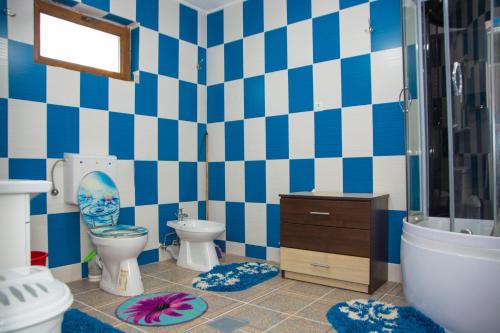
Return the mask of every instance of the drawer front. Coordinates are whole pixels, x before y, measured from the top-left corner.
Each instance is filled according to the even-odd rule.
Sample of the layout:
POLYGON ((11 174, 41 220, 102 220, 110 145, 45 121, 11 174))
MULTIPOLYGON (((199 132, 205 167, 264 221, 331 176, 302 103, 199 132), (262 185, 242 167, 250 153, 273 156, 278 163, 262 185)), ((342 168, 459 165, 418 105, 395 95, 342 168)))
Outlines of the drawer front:
POLYGON ((343 227, 344 228, 369 229, 370 225, 370 220, 371 204, 367 201, 328 200, 306 199, 295 199, 283 198, 281 201, 281 221, 287 223, 297 223, 315 225, 343 227))
POLYGON ((280 252, 281 261, 280 264, 282 270, 317 276, 364 284, 369 284, 369 273, 370 263, 369 259, 342 255, 311 251, 281 247, 280 252))
POLYGON ((307 250, 348 255, 363 257, 370 257, 370 234, 369 230, 363 230, 343 228, 317 226, 313 225, 296 224, 288 223, 281 223, 281 245, 285 247, 295 248, 307 250))

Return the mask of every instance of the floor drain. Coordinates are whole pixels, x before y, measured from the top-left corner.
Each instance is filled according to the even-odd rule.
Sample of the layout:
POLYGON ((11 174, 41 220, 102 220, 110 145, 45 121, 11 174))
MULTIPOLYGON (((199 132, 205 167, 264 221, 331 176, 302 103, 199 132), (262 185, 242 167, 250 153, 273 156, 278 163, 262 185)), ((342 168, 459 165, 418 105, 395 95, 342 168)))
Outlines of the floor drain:
POLYGON ((249 323, 248 321, 243 320, 227 316, 225 316, 210 322, 209 321, 208 325, 219 330, 224 333, 229 333, 233 332, 242 327, 243 327, 249 323))

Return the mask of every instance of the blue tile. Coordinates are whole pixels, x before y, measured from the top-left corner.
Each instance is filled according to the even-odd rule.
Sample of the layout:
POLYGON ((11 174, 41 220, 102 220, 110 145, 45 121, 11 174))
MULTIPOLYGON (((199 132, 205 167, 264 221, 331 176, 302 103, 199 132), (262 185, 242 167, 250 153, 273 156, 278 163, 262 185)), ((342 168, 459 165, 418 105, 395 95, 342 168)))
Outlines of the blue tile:
MULTIPOLYGON (((7 15, 0 15, 0 38, 7 38, 8 36, 8 30, 7 19, 7 15)), ((0 0, 0 8, 7 8, 7 0, 0 0)))
POLYGON ((244 160, 244 123, 243 119, 238 121, 231 121, 225 123, 225 157, 226 161, 240 161, 244 160))
POLYGON ((53 1, 64 5, 69 7, 73 7, 79 4, 80 4, 80 2, 75 0, 53 0, 53 1))
POLYGON ((264 17, 263 0, 248 0, 243 3, 243 33, 244 37, 263 32, 264 28, 264 17))
POLYGON ((109 112, 109 154, 117 156, 118 159, 130 160, 134 160, 134 115, 114 112, 109 112))
POLYGON ((1 98, 0 99, 0 157, 7 157, 8 155, 8 118, 7 99, 1 98))
POLYGON ((388 213, 388 263, 399 264, 400 262, 400 246, 403 223, 403 219, 407 216, 406 211, 401 211, 389 210, 388 213))
POLYGON ((345 9, 354 6, 364 3, 368 2, 368 0, 340 0, 339 5, 340 9, 345 9))
POLYGON ((359 157, 357 158, 343 158, 343 191, 347 193, 373 193, 373 163, 371 157, 359 157))
POLYGON ((226 241, 245 243, 245 204, 238 202, 226 202, 226 241))
POLYGON ((266 117, 266 159, 289 159, 289 132, 288 115, 282 115, 280 116, 266 117))
POLYGON ((62 158, 65 152, 72 153, 79 153, 79 108, 47 104, 47 158, 62 158))
POLYGON ((174 78, 178 78, 179 74, 179 40, 163 34, 159 34, 159 46, 158 53, 159 57, 158 68, 158 73, 162 75, 168 76, 174 78))
POLYGON ((265 33, 265 72, 267 73, 282 70, 287 68, 287 27, 276 29, 265 33))
POLYGON ((196 84, 180 80, 179 81, 179 120, 182 120, 196 122, 197 120, 197 86, 196 84))
POLYGON ((265 114, 265 84, 264 75, 244 79, 244 115, 245 119, 250 118, 263 117, 265 114))
MULTIPOLYGON (((46 159, 9 159, 9 179, 21 179, 42 180, 46 180, 46 159)), ((30 200, 30 211, 31 215, 35 215, 46 214, 47 210, 46 201, 46 193, 42 193, 30 200)))
POLYGON ((95 109, 108 110, 108 78, 88 73, 80 72, 80 106, 82 107, 95 109))
POLYGON ((290 192, 310 191, 314 189, 315 170, 314 169, 314 159, 297 159, 295 160, 290 160, 290 192))
POLYGON ((287 20, 288 24, 290 24, 311 18, 312 15, 311 0, 287 0, 287 20))
POLYGON ((134 161, 135 183, 135 205, 139 206, 142 205, 149 205, 158 203, 158 184, 157 161, 134 161))
POLYGON ((8 71, 9 97, 19 99, 42 102, 46 102, 46 65, 35 64, 33 58, 33 46, 28 44, 23 43, 12 40, 8 40, 8 71))
POLYGON ((149 250, 145 250, 138 256, 137 260, 139 265, 143 265, 158 262, 159 260, 159 249, 153 249, 149 250))
POLYGON ((197 44, 198 40, 198 15, 197 11, 182 4, 180 4, 179 23, 179 35, 182 40, 195 44, 197 44))
POLYGON ((198 69, 198 78, 197 80, 198 84, 206 85, 207 65, 206 49, 202 47, 198 47, 198 63, 202 67, 198 69))
POLYGON ((314 63, 336 59, 340 58, 340 46, 339 13, 335 11, 334 13, 313 19, 313 53, 314 63))
POLYGON ((207 122, 209 123, 220 122, 224 121, 224 84, 223 83, 207 87, 207 122))
POLYGON ((166 242, 167 246, 171 244, 173 240, 177 239, 177 235, 175 234, 175 230, 167 225, 167 221, 175 220, 177 219, 176 214, 179 208, 179 203, 170 203, 168 204, 161 204, 158 206, 159 226, 159 242, 161 243, 166 242))
POLYGON ((225 166, 224 162, 210 162, 209 165, 209 199, 214 200, 225 201, 225 166))
POLYGON ((81 265, 81 275, 82 279, 88 278, 88 263, 82 262, 81 265))
POLYGON ((223 44, 224 41, 223 12, 222 10, 212 13, 207 16, 207 47, 211 47, 223 44))
POLYGON ((198 176, 197 167, 197 162, 179 162, 179 200, 182 202, 197 201, 198 176))
POLYGON ((133 24, 134 22, 134 21, 127 19, 123 17, 109 13, 105 15, 104 14, 103 19, 117 23, 121 25, 127 26, 133 24))
POLYGON ((292 114, 294 112, 313 111, 313 73, 312 66, 299 67, 301 68, 290 69, 288 72, 288 80, 289 84, 288 88, 289 96, 289 110, 292 114))
POLYGON ((136 20, 141 26, 149 28, 153 30, 158 30, 158 13, 159 9, 158 0, 150 0, 144 1, 138 0, 140 1, 136 1, 136 20))
POLYGON ((176 120, 158 118, 158 159, 165 161, 177 161, 178 159, 179 138, 178 121, 176 120))
POLYGON ((139 44, 140 36, 139 31, 140 31, 139 27, 138 27, 131 30, 131 71, 134 72, 139 70, 139 49, 140 51, 139 44))
POLYGON ((199 123, 197 124, 198 136, 198 161, 206 161, 206 143, 207 125, 205 124, 199 123))
POLYGON ((245 247, 245 256, 250 258, 254 258, 266 260, 267 258, 266 247, 248 244, 246 244, 245 247))
POLYGON ((110 12, 110 0, 82 0, 82 3, 102 10, 108 12, 110 12))
POLYGON ((333 109, 319 112, 315 112, 314 116, 315 128, 315 157, 342 157, 342 132, 341 109, 333 109))
POLYGON ((73 264, 80 263, 81 258, 80 243, 80 212, 70 212, 72 213, 50 214, 48 216, 48 251, 49 255, 48 259, 49 267, 53 268, 73 264))
POLYGON ((404 115, 401 111, 399 103, 373 104, 373 151, 375 156, 402 155, 406 154, 405 153, 404 115))
POLYGON ((243 77, 243 40, 238 40, 233 42, 225 44, 224 47, 224 73, 225 81, 229 81, 239 79, 243 77))
POLYGON ((245 161, 245 202, 264 203, 266 202, 266 161, 245 161))
POLYGON ((137 114, 151 116, 157 116, 157 75, 146 72, 140 71, 140 83, 135 85, 135 113, 137 114))
POLYGON ((118 224, 121 225, 126 225, 135 226, 135 208, 133 207, 120 207, 119 219, 118 224))
POLYGON ((371 51, 373 52, 402 46, 401 27, 401 17, 400 6, 401 8, 400 0, 380 0, 370 3, 370 17, 372 26, 376 28, 371 35, 371 51))
POLYGON ((370 55, 368 54, 349 58, 341 59, 341 74, 342 96, 342 106, 346 107, 353 106, 371 104, 371 78, 370 59, 370 55))
POLYGON ((198 201, 198 219, 202 220, 206 220, 206 201, 198 201))
POLYGON ((220 247, 220 249, 224 252, 226 252, 226 241, 217 239, 215 239, 214 242, 216 246, 220 247))
POLYGON ((280 247, 280 204, 267 204, 266 209, 267 215, 266 213, 267 219, 266 223, 267 229, 267 246, 274 247, 280 247))

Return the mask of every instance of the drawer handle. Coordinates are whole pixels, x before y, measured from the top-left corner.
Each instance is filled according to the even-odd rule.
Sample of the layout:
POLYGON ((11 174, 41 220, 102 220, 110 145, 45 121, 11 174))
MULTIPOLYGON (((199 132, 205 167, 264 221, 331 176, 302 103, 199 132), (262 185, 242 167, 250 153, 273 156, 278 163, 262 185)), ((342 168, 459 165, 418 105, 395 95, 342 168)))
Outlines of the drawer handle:
POLYGON ((314 211, 310 211, 309 214, 312 215, 320 215, 329 216, 330 214, 330 212, 326 212, 314 211))
POLYGON ((330 265, 318 263, 310 263, 311 266, 316 267, 326 268, 330 268, 330 265))

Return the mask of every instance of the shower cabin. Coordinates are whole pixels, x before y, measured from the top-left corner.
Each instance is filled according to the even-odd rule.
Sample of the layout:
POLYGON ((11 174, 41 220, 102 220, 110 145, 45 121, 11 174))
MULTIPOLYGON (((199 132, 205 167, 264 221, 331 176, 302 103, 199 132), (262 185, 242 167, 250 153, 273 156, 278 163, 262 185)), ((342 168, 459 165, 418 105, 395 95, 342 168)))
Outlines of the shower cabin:
POLYGON ((402 0, 404 71, 404 87, 400 96, 401 107, 406 117, 407 173, 407 217, 404 222, 401 246, 401 263, 404 289, 408 302, 451 332, 498 332, 500 328, 500 209, 500 0, 402 0))

